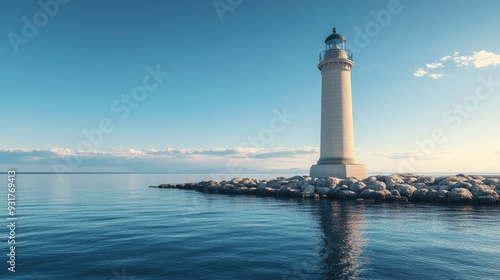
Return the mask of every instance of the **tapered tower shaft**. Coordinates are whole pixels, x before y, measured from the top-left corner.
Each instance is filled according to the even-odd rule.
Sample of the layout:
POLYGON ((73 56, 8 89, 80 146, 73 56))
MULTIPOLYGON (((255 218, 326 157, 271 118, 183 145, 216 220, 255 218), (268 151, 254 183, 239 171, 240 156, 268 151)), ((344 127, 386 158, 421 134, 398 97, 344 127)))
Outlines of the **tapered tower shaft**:
POLYGON ((312 177, 336 177, 343 178, 352 177, 365 178, 367 175, 364 165, 357 164, 355 158, 352 104, 351 83, 351 70, 354 65, 352 54, 349 50, 345 48, 345 38, 336 32, 334 27, 333 32, 325 41, 326 48, 320 55, 320 61, 318 67, 321 71, 322 79, 321 120, 321 131, 320 158, 317 164, 312 166, 310 172, 312 177))

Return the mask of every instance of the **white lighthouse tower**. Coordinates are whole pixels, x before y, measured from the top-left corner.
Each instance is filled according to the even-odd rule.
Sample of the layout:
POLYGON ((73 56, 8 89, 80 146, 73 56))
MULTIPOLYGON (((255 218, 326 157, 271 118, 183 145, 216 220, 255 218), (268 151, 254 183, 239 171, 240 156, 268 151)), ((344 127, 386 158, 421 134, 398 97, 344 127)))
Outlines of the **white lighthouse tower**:
POLYGON ((356 162, 354 152, 354 141, 352 107, 351 86, 351 69, 354 65, 351 51, 347 50, 345 44, 346 40, 343 36, 337 33, 334 27, 333 32, 325 41, 326 47, 324 51, 320 53, 320 61, 318 67, 321 71, 322 77, 321 122, 321 135, 320 158, 316 165, 313 165, 310 170, 310 177, 331 177, 346 178, 351 177, 366 178, 367 174, 365 166, 356 162))

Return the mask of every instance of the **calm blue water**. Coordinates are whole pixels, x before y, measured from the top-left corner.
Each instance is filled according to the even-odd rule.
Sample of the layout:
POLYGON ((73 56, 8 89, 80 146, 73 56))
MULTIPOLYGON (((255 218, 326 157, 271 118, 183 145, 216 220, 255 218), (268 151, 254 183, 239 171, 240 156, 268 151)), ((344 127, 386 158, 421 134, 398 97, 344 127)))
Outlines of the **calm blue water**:
MULTIPOLYGON (((283 279, 497 279, 500 274, 500 211, 499 207, 446 206, 391 204, 367 204, 326 200, 319 201, 202 194, 184 190, 150 189, 145 186, 168 182, 198 181, 210 177, 201 175, 59 175, 29 175, 17 174, 18 213, 16 274, 7 271, 7 241, 4 237, 0 248, 5 259, 0 274, 0 279, 283 279)), ((269 175, 255 175, 259 178, 273 178, 269 175)), ((3 237, 8 235, 8 229, 4 227, 3 237)), ((7 224, 6 214, 2 220, 7 224)))

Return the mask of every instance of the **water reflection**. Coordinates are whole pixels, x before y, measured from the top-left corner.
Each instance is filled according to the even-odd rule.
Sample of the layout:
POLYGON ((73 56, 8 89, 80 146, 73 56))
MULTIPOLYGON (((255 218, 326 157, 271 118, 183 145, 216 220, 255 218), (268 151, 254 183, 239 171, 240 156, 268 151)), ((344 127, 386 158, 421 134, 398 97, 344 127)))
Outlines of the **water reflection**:
POLYGON ((321 272, 322 279, 357 279, 359 275, 360 256, 365 241, 362 236, 365 228, 365 204, 345 201, 324 200, 318 202, 319 210, 319 221, 322 234, 320 241, 320 248, 319 257, 322 262, 319 268, 321 272))

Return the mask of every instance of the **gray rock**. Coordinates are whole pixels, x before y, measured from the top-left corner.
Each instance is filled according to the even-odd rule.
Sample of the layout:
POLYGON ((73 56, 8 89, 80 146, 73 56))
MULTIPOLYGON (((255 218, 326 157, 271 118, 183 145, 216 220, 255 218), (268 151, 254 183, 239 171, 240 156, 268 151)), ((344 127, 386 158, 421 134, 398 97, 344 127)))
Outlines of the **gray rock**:
POLYGON ((430 187, 428 186, 424 183, 412 183, 412 187, 413 186, 417 189, 427 189, 430 187))
POLYGON ((301 187, 301 182, 291 182, 286 185, 284 185, 290 188, 296 189, 300 189, 301 187))
POLYGON ((472 185, 476 185, 476 184, 480 185, 483 184, 483 181, 478 179, 471 179, 469 180, 463 181, 472 185))
POLYGON ((242 182, 243 178, 237 177, 233 178, 230 182, 233 186, 234 185, 238 184, 241 180, 242 182))
POLYGON ((365 199, 385 200, 387 196, 388 197, 391 196, 391 192, 385 189, 381 190, 364 189, 360 194, 359 197, 365 199))
POLYGON ((438 191, 433 189, 429 189, 427 193, 426 192, 425 200, 428 201, 437 201, 439 193, 438 191))
POLYGON ((371 183, 369 182, 378 181, 377 177, 376 176, 373 176, 366 178, 361 181, 367 185, 371 183))
POLYGON ((326 188, 332 189, 336 187, 340 182, 341 180, 338 178, 332 177, 330 177, 326 179, 324 184, 323 187, 328 187, 326 188))
POLYGON ((365 186, 365 189, 368 189, 376 191, 379 190, 385 190, 386 188, 386 186, 384 182, 378 181, 370 181, 369 184, 365 186))
POLYGON ((349 190, 353 191, 359 194, 364 188, 365 188, 366 184, 360 181, 358 182, 353 183, 349 186, 349 190))
POLYGON ((497 195, 483 195, 485 196, 480 196, 476 198, 478 202, 478 203, 483 204, 495 204, 499 202, 499 196, 497 195))
POLYGON ((343 190, 338 193, 338 197, 342 199, 354 199, 358 198, 358 196, 355 192, 348 190, 343 190))
POLYGON ((459 182, 463 182, 467 180, 467 178, 460 176, 448 176, 443 179, 445 180, 440 180, 439 183, 439 185, 454 185, 450 183, 452 182, 456 182, 455 183, 459 182))
POLYGON ((449 191, 447 190, 440 190, 438 191, 437 200, 440 202, 447 202, 449 199, 449 191))
POLYGON ((427 185, 431 185, 434 184, 436 178, 433 176, 422 176, 418 178, 417 179, 416 183, 423 183, 427 185))
POLYGON ((359 197, 365 199, 374 199, 375 195, 375 191, 371 189, 367 189, 363 190, 360 194, 359 197))
POLYGON ((346 178, 348 179, 344 179, 340 181, 337 185, 345 185, 349 187, 352 184, 356 182, 358 182, 358 180, 354 178, 346 178))
POLYGON ((400 192, 395 189, 394 189, 389 192, 391 192, 391 196, 396 197, 396 198, 401 197, 400 192))
POLYGON ((488 185, 492 185, 498 187, 500 186, 500 179, 496 178, 489 178, 484 180, 483 179, 483 184, 488 185))
POLYGON ((273 188, 267 187, 263 188, 258 188, 257 190, 257 194, 267 196, 273 196, 277 194, 277 190, 273 188))
POLYGON ((409 184, 411 184, 417 181, 417 178, 416 177, 412 177, 408 176, 410 177, 403 177, 404 183, 409 184))
POLYGON ((304 188, 302 190, 303 193, 314 193, 315 189, 315 186, 311 185, 309 185, 304 188))
POLYGON ((470 188, 470 192, 476 197, 492 195, 496 195, 496 193, 490 186, 482 185, 474 185, 474 186, 470 188))
POLYGON ((448 185, 441 185, 437 187, 439 188, 438 189, 439 191, 444 190, 448 191, 452 189, 452 186, 448 185))
POLYGON ((465 188, 455 188, 451 190, 449 194, 451 203, 452 202, 468 202, 472 200, 473 196, 471 192, 465 188))
POLYGON ((450 187, 450 191, 451 190, 455 188, 464 188, 468 190, 470 190, 473 185, 469 183, 465 182, 458 182, 454 184, 450 187))
POLYGON ((404 196, 410 198, 417 189, 417 188, 408 184, 399 184, 395 186, 395 190, 397 190, 401 196, 404 196))
POLYGON ((427 195, 427 193, 430 191, 427 189, 419 189, 415 191, 414 191, 412 195, 412 199, 416 201, 426 201, 427 195))
POLYGON ((320 187, 315 189, 315 193, 319 195, 328 195, 330 193, 331 189, 326 187, 320 187))
POLYGON ((396 175, 392 175, 385 177, 384 180, 379 180, 385 182, 386 186, 388 189, 392 189, 395 185, 399 184, 403 184, 404 182, 404 181, 400 176, 396 175))
POLYGON ((298 176, 293 176, 293 177, 286 179, 289 181, 294 181, 294 180, 298 181, 302 181, 305 179, 303 178, 305 177, 301 176, 296 175, 298 176))

